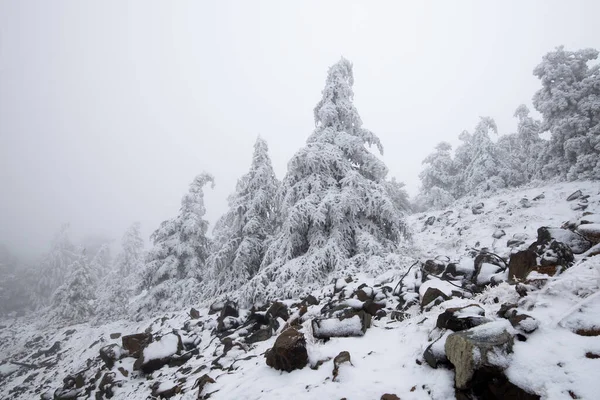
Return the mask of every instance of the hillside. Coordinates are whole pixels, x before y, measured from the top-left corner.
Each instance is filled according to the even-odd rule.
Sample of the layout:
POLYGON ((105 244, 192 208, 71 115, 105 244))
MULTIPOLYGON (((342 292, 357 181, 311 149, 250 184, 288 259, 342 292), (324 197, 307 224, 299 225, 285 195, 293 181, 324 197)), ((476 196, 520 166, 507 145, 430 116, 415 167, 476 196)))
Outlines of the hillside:
POLYGON ((102 326, 83 324, 66 327, 47 327, 43 315, 0 320, 0 399, 58 399, 85 398, 144 399, 154 397, 181 399, 280 399, 299 398, 334 399, 446 399, 451 398, 596 399, 600 386, 594 372, 600 365, 600 211, 600 182, 571 182, 514 190, 483 198, 463 198, 445 210, 412 215, 408 219, 413 244, 403 247, 401 256, 388 260, 390 268, 377 276, 354 270, 331 276, 329 283, 305 298, 281 300, 253 310, 238 309, 234 303, 195 305, 179 312, 149 316, 137 322, 118 321, 102 326))

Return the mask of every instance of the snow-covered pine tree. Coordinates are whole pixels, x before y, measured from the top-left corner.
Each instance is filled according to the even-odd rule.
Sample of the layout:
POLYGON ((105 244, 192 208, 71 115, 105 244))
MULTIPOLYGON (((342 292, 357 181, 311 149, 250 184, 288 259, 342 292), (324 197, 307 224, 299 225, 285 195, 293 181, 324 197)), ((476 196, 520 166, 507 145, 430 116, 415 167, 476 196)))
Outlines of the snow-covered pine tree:
POLYGON ((457 191, 457 170, 451 154, 451 145, 446 142, 441 142, 435 147, 435 151, 424 159, 422 163, 426 165, 422 172, 418 175, 421 181, 421 190, 418 199, 419 207, 425 209, 439 209, 447 206, 455 200, 454 195, 457 191))
POLYGON ((588 62, 597 59, 599 52, 594 49, 585 49, 573 52, 564 50, 562 45, 555 50, 545 55, 542 62, 534 69, 534 73, 541 81, 542 87, 533 97, 534 106, 543 116, 542 131, 551 131, 551 139, 542 160, 544 177, 557 176, 570 179, 600 179, 600 65, 588 66, 588 62))
POLYGON ((144 241, 141 235, 141 224, 138 222, 134 222, 125 232, 121 241, 121 247, 122 249, 116 260, 116 269, 118 274, 123 277, 128 276, 133 273, 141 273, 144 262, 144 241))
POLYGON ((68 233, 69 229, 69 224, 65 224, 55 236, 52 242, 51 249, 43 258, 40 267, 35 292, 33 293, 34 301, 36 307, 42 307, 49 304, 56 289, 63 284, 66 277, 70 271, 70 267, 78 257, 76 246, 70 241, 68 233))
POLYGON ((61 286, 55 292, 52 299, 52 313, 53 319, 68 323, 79 323, 87 321, 93 316, 95 307, 94 304, 95 297, 94 293, 95 289, 95 282, 89 261, 84 252, 81 253, 69 267, 70 272, 61 286))
POLYGON ((140 305, 139 311, 157 308, 171 308, 188 300, 193 291, 197 291, 197 284, 205 279, 207 273, 205 263, 209 254, 211 242, 206 235, 209 223, 204 218, 205 212, 203 187, 209 183, 214 187, 214 178, 209 173, 202 173, 196 177, 190 186, 189 191, 182 199, 179 215, 173 219, 162 222, 158 229, 151 236, 154 246, 148 253, 145 269, 143 274, 142 289, 148 289, 149 293, 140 305), (173 302, 164 302, 169 298, 173 302))
POLYGON ((455 157, 456 165, 459 172, 458 177, 458 184, 457 197, 469 194, 475 194, 489 191, 493 191, 507 186, 500 174, 505 167, 504 162, 499 154, 496 146, 489 137, 490 130, 497 134, 497 128, 494 120, 489 117, 481 117, 472 135, 467 132, 463 132, 459 138, 464 142, 457 149, 455 157))
POLYGON ((228 198, 229 210, 217 222, 214 229, 214 243, 215 247, 207 263, 211 271, 212 280, 206 294, 215 294, 226 293, 238 288, 249 281, 258 271, 275 229, 276 207, 276 199, 279 183, 274 173, 268 153, 268 146, 266 141, 259 137, 256 141, 251 166, 249 172, 238 180, 235 193, 228 198))
POLYGON ((498 140, 497 146, 505 167, 500 174, 508 187, 514 187, 529 182, 538 175, 541 167, 539 164, 539 158, 544 148, 546 142, 539 137, 541 122, 536 120, 529 115, 529 109, 524 105, 520 105, 516 110, 514 115, 518 120, 517 132, 515 134, 505 135, 498 140))
POLYGON ((407 234, 403 213, 389 196, 385 183, 387 169, 383 162, 366 148, 365 144, 376 146, 381 153, 383 149, 377 136, 362 126, 362 122, 353 103, 353 68, 349 61, 343 58, 329 69, 322 98, 314 109, 316 128, 304 147, 295 154, 288 164, 288 171, 282 183, 281 206, 283 225, 267 252, 260 273, 244 286, 241 296, 244 302, 258 302, 272 296, 289 297, 310 290, 310 283, 323 282, 328 275, 342 270, 358 258, 365 264, 367 257, 395 251, 399 243, 407 234))

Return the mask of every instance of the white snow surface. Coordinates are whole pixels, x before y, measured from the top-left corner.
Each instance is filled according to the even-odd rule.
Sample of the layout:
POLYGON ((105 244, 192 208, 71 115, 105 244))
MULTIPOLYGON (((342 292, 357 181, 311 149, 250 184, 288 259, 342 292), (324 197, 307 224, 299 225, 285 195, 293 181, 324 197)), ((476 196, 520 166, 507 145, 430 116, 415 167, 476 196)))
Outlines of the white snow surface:
MULTIPOLYGON (((597 399, 600 392, 600 381, 596 373, 600 361, 585 355, 600 355, 600 336, 582 336, 575 333, 578 329, 599 329, 600 323, 600 255, 588 258, 578 255, 574 266, 555 277, 548 277, 546 286, 521 299, 509 283, 502 283, 468 299, 454 298, 424 313, 413 307, 407 320, 399 321, 386 317, 374 321, 363 337, 333 338, 326 342, 315 339, 311 333, 311 318, 319 316, 322 305, 310 306, 301 320, 311 364, 325 360, 318 369, 305 368, 288 373, 267 367, 263 354, 275 344, 276 336, 253 345, 235 346, 218 361, 224 369, 213 369, 212 362, 223 347, 211 332, 216 326, 216 315, 208 315, 208 304, 190 304, 186 310, 152 316, 136 322, 122 320, 99 326, 87 323, 64 327, 48 324, 43 313, 16 318, 0 318, 0 399, 39 398, 32 390, 52 391, 60 387, 65 376, 87 368, 87 359, 97 360, 99 348, 112 343, 121 344, 121 339, 110 339, 110 333, 132 334, 148 330, 162 339, 149 345, 143 356, 161 358, 177 350, 177 338, 172 331, 180 329, 189 318, 189 307, 200 310, 200 324, 182 337, 183 341, 198 340, 200 355, 192 358, 184 365, 193 371, 184 376, 180 367, 164 367, 152 374, 152 381, 133 369, 133 358, 128 357, 116 362, 112 370, 123 386, 115 388, 115 399, 143 400, 150 396, 152 384, 159 381, 163 389, 185 377, 181 392, 172 399, 196 400, 199 392, 193 388, 195 380, 206 373, 217 382, 205 386, 203 393, 212 393, 210 399, 378 399, 385 393, 393 393, 404 400, 454 399, 454 371, 444 368, 432 369, 422 359, 423 350, 441 335, 435 326, 438 315, 446 308, 478 304, 485 310, 485 316, 496 321, 475 329, 481 333, 513 328, 507 322, 495 316, 502 303, 518 303, 519 311, 534 317, 540 326, 525 342, 515 341, 514 352, 508 356, 506 373, 511 382, 546 399, 569 399, 572 393, 581 399, 597 399), (353 365, 345 365, 336 381, 332 380, 333 358, 342 351, 349 351, 353 365), (60 343, 59 358, 48 355, 36 355, 38 349, 47 350, 56 342, 60 343), (47 360, 55 360, 55 366, 32 369, 7 362, 41 365, 47 360), (31 388, 31 392, 18 392, 19 388, 31 388), (119 368, 129 372, 125 378, 119 368)), ((584 211, 572 211, 566 196, 579 189, 590 196, 587 211, 600 215, 600 182, 571 182, 507 191, 485 198, 465 198, 444 210, 411 215, 408 220, 413 236, 413 245, 403 249, 406 263, 392 266, 379 277, 352 272, 353 281, 342 289, 349 294, 363 282, 373 288, 377 284, 394 287, 412 262, 445 255, 458 264, 457 270, 469 270, 473 260, 467 253, 469 249, 485 247, 505 258, 513 251, 505 244, 513 237, 526 238, 523 249, 536 239, 536 231, 540 226, 560 227, 564 222, 581 220, 584 211), (524 209, 519 202, 522 198, 532 199, 543 191, 546 196, 524 209), (470 206, 479 202, 485 203, 483 214, 473 215, 470 206), (502 228, 507 235, 500 239, 493 239, 492 234, 502 228), (425 218, 436 216, 434 225, 424 225, 425 218)), ((335 292, 333 282, 312 293, 321 300, 335 292)), ((434 286, 451 293, 456 287, 428 281, 419 288, 434 286)), ((388 309, 393 309, 398 301, 388 296, 388 309)), ((97 369, 102 362, 94 361, 97 369)), ((347 304, 360 305, 352 300, 347 304)), ((242 340, 233 334, 234 341, 242 340)))

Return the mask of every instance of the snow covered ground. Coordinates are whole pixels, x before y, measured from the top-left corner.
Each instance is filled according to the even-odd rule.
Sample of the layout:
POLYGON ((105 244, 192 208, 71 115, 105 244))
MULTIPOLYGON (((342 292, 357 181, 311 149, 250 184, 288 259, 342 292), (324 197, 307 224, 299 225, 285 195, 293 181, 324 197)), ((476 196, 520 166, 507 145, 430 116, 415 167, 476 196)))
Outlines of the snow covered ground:
MULTIPOLYGON (((600 330, 600 256, 588 257, 578 255, 572 268, 553 278, 544 277, 547 285, 521 298, 512 285, 501 283, 472 298, 453 298, 422 313, 417 306, 409 309, 410 317, 401 321, 390 317, 398 302, 397 296, 382 296, 387 316, 373 320, 364 336, 332 338, 325 342, 312 337, 311 318, 318 316, 327 299, 336 289, 332 283, 313 293, 321 304, 308 306, 301 320, 310 366, 287 373, 266 366, 264 354, 275 342, 277 334, 265 341, 247 344, 233 334, 233 347, 224 352, 226 346, 213 332, 217 325, 217 315, 209 315, 208 307, 198 307, 200 316, 185 333, 182 328, 190 319, 187 309, 177 313, 156 315, 139 322, 119 321, 102 326, 83 324, 67 327, 45 327, 42 316, 0 320, 0 399, 32 399, 62 387, 65 376, 88 368, 92 371, 103 369, 98 356, 100 348, 112 343, 121 345, 121 338, 111 334, 127 335, 147 331, 164 338, 144 350, 158 359, 177 349, 176 333, 186 340, 201 339, 197 354, 182 365, 163 367, 147 376, 134 369, 134 358, 128 357, 116 361, 112 369, 121 386, 114 386, 114 399, 147 399, 154 389, 156 394, 178 386, 173 398, 199 399, 196 379, 207 373, 214 381, 201 388, 203 397, 211 392, 210 399, 379 399, 384 393, 394 394, 403 399, 449 399, 455 397, 454 372, 451 368, 431 368, 423 359, 424 349, 446 333, 436 327, 437 316, 448 308, 479 304, 489 319, 495 320, 502 303, 515 303, 538 323, 539 327, 523 341, 515 341, 513 354, 508 355, 506 375, 512 383, 545 399, 598 399, 600 384, 596 372, 600 366, 600 336, 585 336, 580 333, 600 330), (351 362, 341 364, 337 378, 333 379, 334 357, 344 350, 350 352, 351 362)), ((472 250, 484 248, 507 259, 512 251, 526 247, 536 240, 538 227, 557 227, 585 216, 594 224, 600 212, 600 183, 572 182, 506 192, 486 198, 465 198, 446 210, 411 215, 409 219, 414 245, 406 259, 422 260, 442 256, 461 265, 473 265, 472 250), (568 196, 579 189, 589 197, 583 211, 579 200, 566 201, 568 196), (484 202, 481 214, 473 213, 472 206, 484 202), (512 247, 506 244, 511 238, 524 243, 512 247)), ((410 264, 406 264, 375 278, 357 273, 342 291, 353 294, 362 283, 372 288, 396 285, 410 264)), ((346 305, 361 307, 363 302, 351 298, 346 305)), ((242 309, 240 319, 248 314, 242 309)))

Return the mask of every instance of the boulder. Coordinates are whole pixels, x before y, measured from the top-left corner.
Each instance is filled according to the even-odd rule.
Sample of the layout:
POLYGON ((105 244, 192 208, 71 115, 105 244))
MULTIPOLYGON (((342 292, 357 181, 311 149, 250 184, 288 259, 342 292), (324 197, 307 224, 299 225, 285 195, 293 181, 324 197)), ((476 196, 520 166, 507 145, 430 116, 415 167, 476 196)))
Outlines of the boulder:
POLYGON ((490 282, 490 276, 502 270, 506 266, 504 260, 484 250, 483 250, 475 257, 474 264, 474 273, 471 279, 474 284, 484 285, 490 282))
POLYGON ((441 261, 437 260, 428 260, 422 265, 421 269, 424 274, 433 275, 439 275, 443 273, 445 268, 445 264, 441 261))
POLYGON ((302 300, 302 304, 305 305, 309 306, 312 305, 318 305, 319 303, 319 301, 312 295, 308 295, 302 300))
POLYGON ((497 229, 492 235, 493 238, 495 239, 499 239, 505 236, 506 234, 504 230, 500 229, 497 229))
POLYGON ((385 306, 386 305, 369 299, 363 303, 362 309, 366 312, 372 316, 376 316, 380 310, 382 310, 385 306))
POLYGON ((128 355, 129 354, 116 344, 111 344, 100 348, 99 353, 100 357, 108 369, 110 369, 114 366, 115 362, 119 360, 128 355))
POLYGON ((525 280, 527 276, 537 264, 537 256, 535 252, 531 249, 527 249, 513 254, 510 257, 508 271, 508 278, 510 283, 515 283, 519 281, 525 280))
POLYGON ((427 218, 425 222, 425 225, 429 225, 430 226, 434 224, 436 219, 435 216, 431 216, 427 218))
POLYGON ((423 354, 424 359, 430 367, 435 369, 442 365, 449 365, 449 362, 446 356, 444 347, 447 338, 451 332, 448 331, 438 339, 429 345, 425 350, 423 354))
POLYGON ((266 314, 269 318, 274 319, 280 318, 285 321, 289 320, 289 316, 288 307, 284 304, 280 302, 274 302, 270 307, 267 312, 266 314))
POLYGON ((487 367, 495 369, 502 369, 506 367, 505 360, 505 356, 512 352, 513 342, 513 338, 507 331, 506 321, 499 320, 466 330, 450 334, 447 339, 445 345, 445 352, 448 359, 455 367, 455 387, 458 389, 467 389, 475 372, 483 368, 487 367))
POLYGON ((170 382, 166 382, 162 383, 157 380, 151 387, 152 391, 152 395, 156 398, 168 399, 182 392, 181 386, 170 382))
POLYGON ((542 193, 538 195, 533 198, 533 201, 538 201, 545 198, 545 194, 543 193, 542 193))
POLYGON ((279 335, 272 348, 268 350, 265 356, 267 365, 275 369, 290 372, 296 369, 303 369, 308 363, 308 356, 306 348, 306 341, 304 335, 293 328, 288 328, 279 335))
POLYGON ((477 215, 479 214, 483 214, 484 212, 484 203, 481 202, 472 206, 471 210, 473 214, 477 215))
POLYGON ((328 318, 313 319, 311 323, 314 337, 318 339, 328 339, 332 337, 356 337, 362 336, 365 334, 371 323, 371 315, 362 310, 358 311, 350 309, 338 317, 328 318))
POLYGON ((529 208, 533 205, 532 204, 529 199, 525 198, 523 198, 519 201, 519 205, 523 208, 529 208))
POLYGON ((194 308, 191 308, 189 314, 191 319, 196 319, 200 318, 200 314, 198 310, 194 308))
POLYGON ((572 252, 575 254, 581 254, 585 252, 591 248, 592 243, 581 234, 573 232, 569 230, 558 228, 545 228, 543 231, 543 235, 546 235, 545 240, 549 242, 550 240, 554 239, 559 242, 563 243, 570 247, 572 252))
POLYGON ((478 305, 473 304, 467 306, 447 309, 437 317, 436 327, 442 329, 449 329, 453 331, 460 331, 469 329, 491 321, 485 317, 485 310, 478 305))
POLYGON ((223 309, 224 305, 224 303, 220 302, 214 302, 216 303, 212 303, 209 308, 209 315, 213 315, 219 312, 223 309))
POLYGON ((600 223, 594 223, 590 224, 585 224, 581 225, 577 228, 577 232, 584 237, 593 244, 597 244, 600 243, 600 223))
POLYGON ((392 394, 386 393, 381 396, 380 400, 400 400, 400 399, 396 394, 392 394))
POLYGON ((581 190, 578 190, 572 193, 572 194, 568 196, 566 200, 570 202, 580 198, 583 194, 581 190))
POLYGON ((174 333, 170 333, 151 343, 145 348, 143 350, 140 356, 134 364, 134 370, 140 370, 147 374, 159 369, 170 362, 173 356, 181 352, 183 348, 183 345, 180 336, 174 333))
POLYGON ((253 333, 249 335, 245 338, 245 342, 249 344, 251 344, 267 340, 272 336, 272 331, 270 327, 262 327, 253 333))
POLYGON ((153 339, 151 333, 136 333, 138 334, 127 335, 122 337, 122 346, 133 358, 138 358, 145 347, 152 342, 153 339))
POLYGON ((121 337, 121 333, 111 333, 110 335, 110 339, 117 339, 121 337))
POLYGON ((236 303, 228 301, 223 306, 217 319, 217 332, 223 332, 239 325, 236 319, 239 317, 239 312, 236 303))
POLYGON ((538 327, 539 323, 536 319, 524 313, 520 312, 517 308, 516 304, 503 304, 498 312, 498 316, 507 319, 515 329, 518 329, 525 333, 531 333, 535 331, 538 327))
POLYGON ((208 375, 206 373, 199 378, 198 378, 194 384, 193 388, 198 388, 198 394, 197 398, 200 400, 206 398, 202 396, 202 394, 204 387, 208 384, 212 384, 216 383, 215 380, 208 375))

